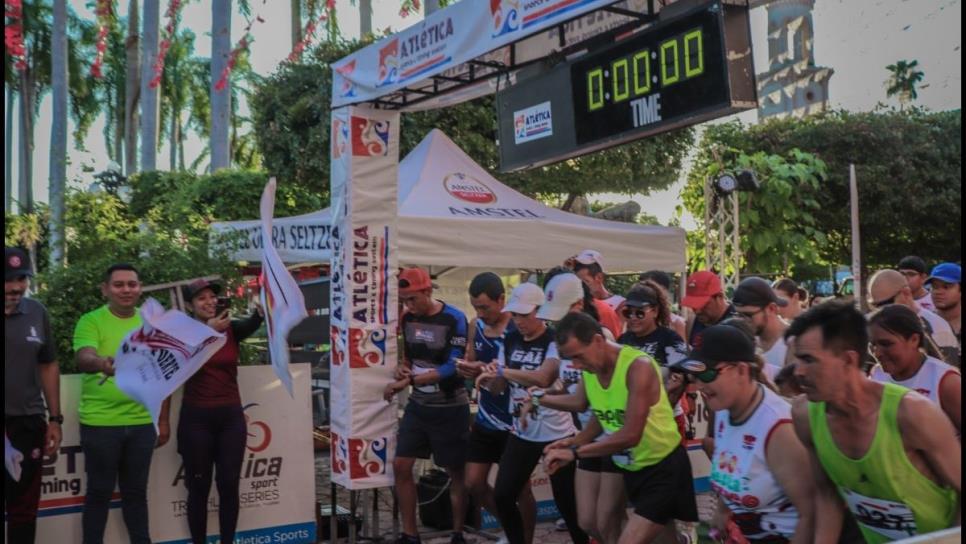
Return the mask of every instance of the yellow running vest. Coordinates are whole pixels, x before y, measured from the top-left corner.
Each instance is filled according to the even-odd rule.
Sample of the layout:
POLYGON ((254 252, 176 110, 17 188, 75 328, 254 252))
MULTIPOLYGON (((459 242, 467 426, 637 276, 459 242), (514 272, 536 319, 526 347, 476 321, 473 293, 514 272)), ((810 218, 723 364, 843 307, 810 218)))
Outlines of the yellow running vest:
POLYGON ((906 455, 897 421, 897 413, 901 398, 910 390, 888 382, 884 387, 875 434, 869 450, 861 459, 852 459, 841 452, 835 444, 828 426, 825 402, 808 404, 809 419, 813 442, 821 465, 859 524, 866 542, 873 544, 888 542, 948 528, 954 524, 957 498, 954 490, 941 487, 920 473, 912 464, 906 455))
POLYGON ((680 445, 681 437, 661 377, 660 367, 654 359, 642 352, 625 345, 620 351, 609 387, 605 388, 599 382, 596 375, 583 371, 584 385, 591 408, 604 430, 605 434, 612 434, 623 427, 628 398, 627 373, 632 363, 639 358, 646 358, 653 368, 659 381, 660 399, 650 407, 648 417, 639 443, 631 449, 612 455, 613 462, 622 469, 634 471, 656 464, 665 458, 680 445))

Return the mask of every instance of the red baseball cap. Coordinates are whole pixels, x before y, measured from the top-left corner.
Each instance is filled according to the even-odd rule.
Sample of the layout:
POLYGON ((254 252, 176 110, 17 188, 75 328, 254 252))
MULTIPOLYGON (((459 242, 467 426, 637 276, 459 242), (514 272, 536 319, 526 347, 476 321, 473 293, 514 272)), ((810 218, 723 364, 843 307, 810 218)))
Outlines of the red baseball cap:
POLYGON ((682 301, 682 305, 697 311, 703 308, 712 297, 723 292, 721 281, 717 274, 707 270, 703 270, 694 273, 687 278, 686 291, 686 295, 682 301))
POLYGON ((417 267, 403 269, 398 275, 399 289, 399 295, 405 295, 412 294, 427 289, 431 289, 437 287, 432 282, 429 274, 425 269, 417 267))

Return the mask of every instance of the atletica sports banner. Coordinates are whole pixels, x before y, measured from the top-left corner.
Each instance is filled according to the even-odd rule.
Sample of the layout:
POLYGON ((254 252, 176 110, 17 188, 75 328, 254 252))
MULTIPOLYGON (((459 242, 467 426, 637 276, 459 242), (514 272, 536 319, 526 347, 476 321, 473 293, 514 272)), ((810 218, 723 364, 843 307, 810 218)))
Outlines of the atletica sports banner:
POLYGON ((165 310, 154 298, 148 298, 140 309, 143 325, 126 336, 114 357, 116 385, 126 394, 143 405, 149 411, 156 427, 162 403, 203 366, 226 342, 225 336, 197 320, 177 310, 165 310))
POLYGON ((332 481, 350 489, 363 489, 393 485, 392 460, 394 454, 397 423, 397 406, 382 399, 383 388, 392 380, 397 362, 396 332, 397 328, 397 180, 399 145, 399 116, 397 112, 357 107, 346 107, 332 111, 331 187, 332 215, 331 241, 333 248, 331 276, 331 405, 332 481))
MULTIPOLYGON (((569 44, 572 38, 569 31, 564 39, 549 31, 564 22, 618 2, 613 0, 480 0, 459 2, 427 16, 424 20, 348 56, 333 64, 333 107, 377 99, 405 87, 417 87, 424 81, 442 89, 455 84, 452 80, 443 78, 433 82, 430 77, 452 71, 465 74, 469 69, 460 65, 476 60, 509 64, 513 59, 518 63, 542 57, 569 44), (540 33, 520 44, 513 53, 505 46, 540 33)), ((594 27, 593 36, 611 25, 601 22, 617 17, 629 21, 628 17, 594 13, 587 25, 594 27)), ((498 69, 484 64, 475 67, 478 76, 498 69)), ((576 34, 586 39, 587 33, 575 24, 568 24, 576 34)), ((459 98, 465 100, 493 91, 489 85, 486 91, 468 94, 459 98)), ((634 7, 644 2, 634 2, 634 7)))
MULTIPOLYGON (((240 486, 240 510, 236 542, 306 544, 317 542, 315 514, 315 470, 311 426, 310 364, 293 364, 294 402, 275 379, 272 369, 265 365, 240 367, 238 377, 248 435, 243 461, 240 486)), ((81 523, 86 487, 85 461, 81 446, 77 417, 82 374, 61 376, 61 405, 65 418, 62 443, 57 453, 44 461, 41 498, 36 543, 79 544, 82 539, 81 523)), ((185 472, 177 448, 177 433, 181 403, 180 389, 172 398, 170 418, 172 429, 170 442, 154 451, 148 483, 148 499, 151 539, 158 544, 188 544, 190 540, 186 512, 185 472)), ((129 542, 122 516, 119 493, 115 492, 111 505, 104 541, 110 543, 129 542)), ((218 494, 214 484, 209 499, 208 542, 216 542, 218 538, 218 494)))
MULTIPOLYGON (((290 395, 294 396, 292 388, 292 380, 289 368, 289 346, 287 340, 289 332, 307 316, 304 297, 298 285, 280 258, 274 244, 263 244, 262 257, 261 289, 260 294, 265 317, 271 363, 277 375, 285 386, 290 395)), ((260 204, 262 232, 263 240, 271 237, 276 187, 276 181, 273 176, 264 188, 260 204)))

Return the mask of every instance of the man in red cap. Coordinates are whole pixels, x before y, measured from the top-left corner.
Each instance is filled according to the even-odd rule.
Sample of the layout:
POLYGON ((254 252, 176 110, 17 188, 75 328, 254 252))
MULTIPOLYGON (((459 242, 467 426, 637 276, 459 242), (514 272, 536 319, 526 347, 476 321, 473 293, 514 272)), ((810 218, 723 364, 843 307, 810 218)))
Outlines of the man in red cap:
POLYGON ((689 333, 688 342, 694 348, 700 347, 702 331, 707 328, 737 315, 736 308, 725 298, 720 279, 714 272, 703 270, 694 273, 687 278, 686 295, 682 301, 682 305, 692 309, 695 313, 696 319, 689 333))
POLYGON ((409 385, 413 388, 399 427, 396 454, 394 462, 395 487, 403 520, 403 532, 396 541, 405 544, 420 542, 416 521, 417 492, 413 471, 416 457, 426 459, 432 454, 435 464, 444 467, 449 474, 454 530, 451 540, 452 544, 464 544, 462 531, 466 505, 463 469, 469 432, 470 416, 467 391, 457 372, 456 361, 464 357, 467 333, 467 319, 459 309, 433 298, 433 285, 427 271, 421 268, 407 268, 399 273, 399 299, 408 311, 401 319, 404 343, 404 357, 397 369, 397 381, 386 386, 385 395, 386 400, 409 385))

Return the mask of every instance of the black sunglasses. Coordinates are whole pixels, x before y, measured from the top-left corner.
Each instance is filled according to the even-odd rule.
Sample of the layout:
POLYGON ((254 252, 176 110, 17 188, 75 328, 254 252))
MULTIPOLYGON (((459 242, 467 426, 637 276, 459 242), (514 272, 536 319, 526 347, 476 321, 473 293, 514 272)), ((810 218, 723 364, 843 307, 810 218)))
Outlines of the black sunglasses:
POLYGON ((871 302, 872 307, 880 308, 884 306, 894 304, 897 297, 898 297, 898 292, 897 294, 888 299, 880 301, 875 301, 871 302))
POLYGON ((692 374, 694 378, 703 383, 708 384, 714 382, 723 369, 728 366, 734 366, 730 364, 724 364, 726 365, 719 368, 709 368, 699 373, 692 374))
POLYGON ((650 305, 645 305, 639 308, 625 308, 622 310, 622 314, 625 319, 632 319, 630 318, 642 319, 646 316, 646 312, 650 305))

